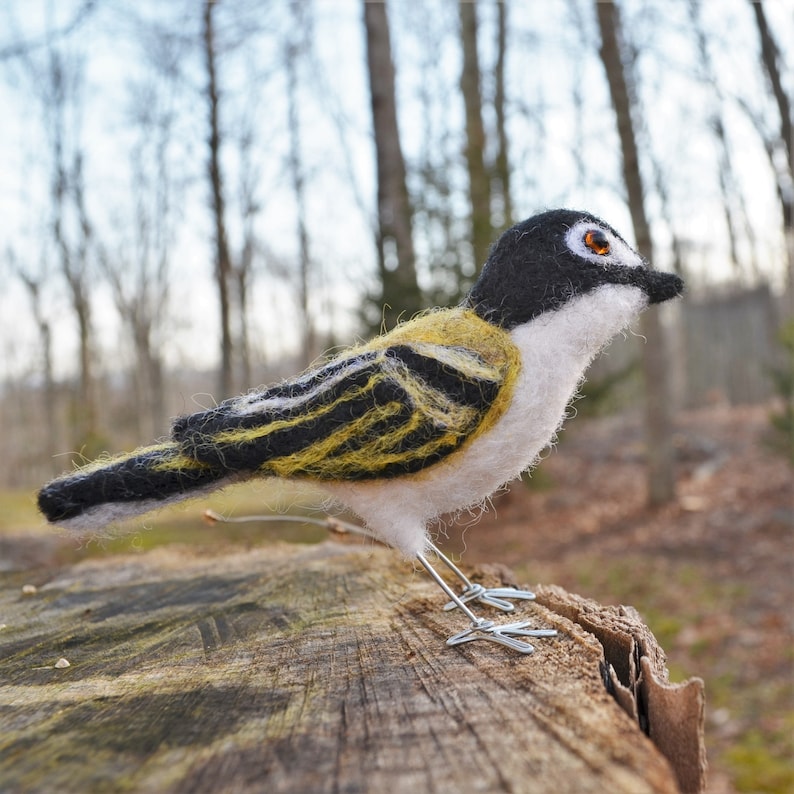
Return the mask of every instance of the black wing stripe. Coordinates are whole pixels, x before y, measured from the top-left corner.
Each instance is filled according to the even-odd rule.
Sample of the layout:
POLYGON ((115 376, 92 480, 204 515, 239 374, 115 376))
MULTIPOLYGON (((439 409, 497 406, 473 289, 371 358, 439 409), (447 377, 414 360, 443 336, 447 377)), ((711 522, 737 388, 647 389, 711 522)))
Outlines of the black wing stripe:
POLYGON ((78 517, 91 508, 108 503, 129 503, 144 500, 165 500, 209 485, 229 476, 229 472, 202 464, 183 455, 175 444, 167 444, 142 449, 125 456, 60 477, 42 488, 38 497, 39 508, 50 522, 59 522, 78 517))
POLYGON ((423 380, 437 390, 441 391, 450 400, 459 405, 466 405, 485 411, 493 400, 499 387, 499 382, 472 377, 438 358, 423 354, 406 345, 389 347, 389 355, 403 362, 413 375, 423 380))
POLYGON ((361 420, 377 406, 392 403, 403 405, 408 401, 405 392, 397 383, 383 379, 380 368, 374 364, 356 373, 354 377, 319 394, 313 402, 298 409, 271 417, 271 421, 263 423, 262 416, 221 416, 216 414, 201 423, 197 429, 185 437, 182 442, 187 453, 206 463, 222 466, 231 470, 257 470, 273 459, 295 455, 328 438, 335 430, 361 420))
MULTIPOLYGON (((317 377, 307 378, 291 395, 301 399, 277 398, 273 389, 248 398, 244 406, 232 399, 209 411, 182 418, 174 424, 173 437, 189 455, 209 465, 233 471, 255 471, 283 476, 305 476, 320 479, 356 479, 389 476, 416 471, 446 456, 472 433, 498 394, 501 384, 499 373, 470 351, 439 347, 437 356, 409 345, 395 345, 359 358, 348 358, 325 370, 326 380, 317 377)), ((282 387, 279 396, 288 394, 282 387)))

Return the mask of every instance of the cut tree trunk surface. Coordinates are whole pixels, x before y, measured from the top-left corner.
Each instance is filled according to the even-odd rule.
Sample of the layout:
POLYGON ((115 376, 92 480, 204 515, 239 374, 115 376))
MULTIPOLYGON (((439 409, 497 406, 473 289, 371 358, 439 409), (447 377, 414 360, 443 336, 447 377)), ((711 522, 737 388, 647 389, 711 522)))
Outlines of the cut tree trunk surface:
MULTIPOLYGON (((539 602, 519 605, 514 617, 496 616, 497 621, 531 617, 538 627, 558 629, 557 638, 534 640, 537 652, 525 657, 488 641, 447 648, 444 641, 469 623, 459 612, 442 612, 445 599, 435 584, 391 550, 330 541, 316 546, 286 544, 212 555, 180 547, 79 562, 30 580, 22 573, 5 574, 0 595, 0 790, 9 792, 94 791, 221 792, 627 792, 701 791, 704 775, 702 682, 668 685, 662 652, 633 609, 600 607, 556 588, 536 588, 539 602)), ((471 573, 486 584, 515 584, 506 569, 490 565, 471 573)))

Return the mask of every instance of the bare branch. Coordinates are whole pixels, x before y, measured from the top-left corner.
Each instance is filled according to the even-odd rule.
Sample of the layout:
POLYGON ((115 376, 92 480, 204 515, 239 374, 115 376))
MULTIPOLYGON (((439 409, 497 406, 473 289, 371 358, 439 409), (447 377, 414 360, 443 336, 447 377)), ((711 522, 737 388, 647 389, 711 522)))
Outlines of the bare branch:
POLYGON ((96 0, 84 0, 75 12, 73 18, 63 26, 53 30, 49 30, 37 37, 17 42, 0 47, 0 61, 29 56, 35 51, 44 48, 50 48, 60 40, 67 38, 77 31, 89 19, 96 9, 97 5, 96 0))

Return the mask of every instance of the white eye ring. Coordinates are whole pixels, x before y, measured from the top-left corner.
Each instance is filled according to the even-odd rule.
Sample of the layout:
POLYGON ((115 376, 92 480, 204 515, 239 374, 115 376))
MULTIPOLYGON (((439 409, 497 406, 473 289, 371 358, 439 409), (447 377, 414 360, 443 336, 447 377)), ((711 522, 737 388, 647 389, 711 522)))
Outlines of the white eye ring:
POLYGON ((569 228, 565 235, 565 243, 569 250, 577 256, 590 262, 602 265, 608 263, 632 267, 643 267, 642 258, 622 240, 609 229, 591 221, 583 219, 569 228), (609 243, 609 251, 605 254, 597 254, 584 243, 587 232, 595 230, 603 233, 609 243))

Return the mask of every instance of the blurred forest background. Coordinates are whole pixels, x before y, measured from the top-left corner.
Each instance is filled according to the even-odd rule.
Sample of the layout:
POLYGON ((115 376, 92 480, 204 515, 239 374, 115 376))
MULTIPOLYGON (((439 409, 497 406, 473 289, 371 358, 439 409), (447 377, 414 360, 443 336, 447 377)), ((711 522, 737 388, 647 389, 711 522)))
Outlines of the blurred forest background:
POLYGON ((794 5, 790 0, 515 0, 389 0, 387 4, 360 0, 135 0, 8 0, 0 10, 0 98, 2 102, 0 193, 0 428, 0 497, 6 530, 34 523, 31 493, 42 481, 104 451, 126 450, 168 433, 170 417, 299 371, 323 352, 392 325, 427 306, 456 303, 470 286, 499 231, 537 211, 558 205, 588 209, 611 223, 660 269, 678 271, 687 281, 686 299, 644 315, 637 334, 618 341, 595 364, 577 406, 583 430, 565 431, 561 452, 539 468, 531 491, 510 492, 500 516, 466 537, 470 561, 503 559, 529 575, 639 605, 664 644, 686 659, 678 670, 707 677, 714 791, 788 791, 794 784, 791 700, 791 462, 794 446, 794 136, 792 132, 794 5), (619 552, 596 541, 616 527, 634 555, 594 572, 592 559, 619 552), (586 536, 590 567, 559 545, 563 525, 579 552, 586 536), (724 583, 736 580, 770 594, 757 602, 724 583), (665 607, 646 598, 648 581, 669 597, 665 607), (761 667, 755 653, 760 643, 769 651, 761 667), (672 546, 683 567, 669 567, 672 546))
POLYGON ((319 354, 430 306, 457 302, 470 284, 500 230, 542 208, 564 205, 587 208, 611 222, 661 269, 675 269, 687 278, 688 297, 659 330, 649 313, 646 345, 610 356, 606 373, 616 377, 642 354, 652 400, 648 410, 654 453, 663 457, 668 406, 693 407, 719 396, 733 402, 768 400, 774 387, 764 367, 772 363, 784 295, 792 280, 792 71, 780 44, 794 40, 791 3, 748 0, 598 3, 581 0, 517 3, 394 2, 390 5, 327 0, 137 3, 114 0, 3 4, 0 46, 4 166, 0 181, 2 216, 2 417, 5 452, 0 461, 0 485, 25 488, 70 466, 68 452, 82 458, 143 443, 167 432, 169 417, 301 369, 319 354))

